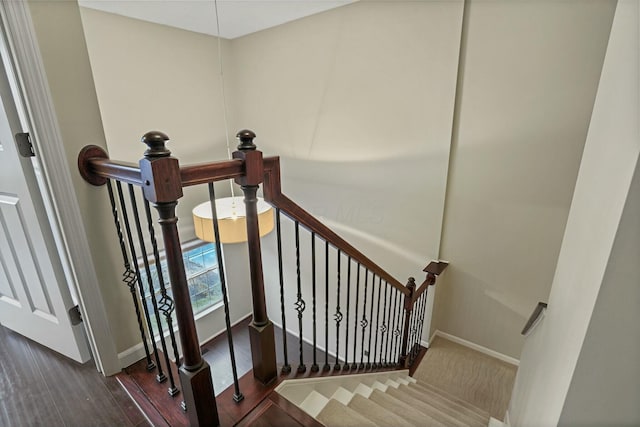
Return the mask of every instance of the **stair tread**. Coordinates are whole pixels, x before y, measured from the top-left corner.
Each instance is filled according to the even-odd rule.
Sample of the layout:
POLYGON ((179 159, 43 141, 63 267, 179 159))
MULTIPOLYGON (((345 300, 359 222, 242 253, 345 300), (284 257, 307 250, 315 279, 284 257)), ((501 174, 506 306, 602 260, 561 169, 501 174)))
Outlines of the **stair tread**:
POLYGON ((480 418, 484 422, 490 418, 490 414, 482 409, 439 388, 425 382, 418 382, 408 386, 420 390, 421 393, 430 395, 440 399, 446 399, 457 404, 467 409, 469 414, 474 414, 480 421, 480 418))
POLYGON ((352 409, 333 399, 331 399, 316 417, 316 419, 328 427, 387 427, 380 424, 380 426, 352 409))
POLYGON ((430 427, 446 427, 446 424, 443 423, 400 400, 385 393, 378 390, 374 390, 370 397, 371 400, 386 408, 386 409, 407 421, 413 426, 430 427))
POLYGON ((425 398, 425 396, 416 396, 408 386, 402 386, 395 390, 387 390, 388 394, 421 410, 427 413, 437 420, 442 422, 448 426, 467 427, 486 427, 486 424, 460 411, 454 406, 448 406, 443 403, 430 398, 425 398))
POLYGON ((412 424, 402 418, 398 417, 395 413, 391 412, 386 408, 369 399, 365 398, 360 395, 355 395, 347 406, 354 410, 366 418, 381 426, 408 427, 412 427, 412 424))

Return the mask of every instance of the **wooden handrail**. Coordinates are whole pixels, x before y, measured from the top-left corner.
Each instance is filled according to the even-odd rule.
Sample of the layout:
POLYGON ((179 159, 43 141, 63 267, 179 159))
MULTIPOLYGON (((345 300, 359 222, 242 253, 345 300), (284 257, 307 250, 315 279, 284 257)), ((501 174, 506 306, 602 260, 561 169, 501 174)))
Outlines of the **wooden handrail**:
POLYGON ((240 159, 229 160, 191 165, 180 167, 181 182, 183 187, 190 186, 228 179, 240 177, 245 173, 244 168, 244 161, 240 159))

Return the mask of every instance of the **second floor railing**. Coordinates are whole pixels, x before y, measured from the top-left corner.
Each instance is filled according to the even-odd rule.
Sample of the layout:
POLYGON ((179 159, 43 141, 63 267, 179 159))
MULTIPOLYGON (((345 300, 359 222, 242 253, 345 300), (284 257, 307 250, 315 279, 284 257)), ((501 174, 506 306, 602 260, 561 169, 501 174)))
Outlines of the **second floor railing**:
POLYGON ((279 157, 264 158, 253 142, 255 135, 250 130, 238 133, 240 144, 230 160, 181 167, 165 145, 169 138, 160 132, 149 132, 141 139, 148 147, 138 165, 109 159, 105 151, 95 146, 85 146, 78 159, 79 170, 87 182, 97 186, 106 185, 123 262, 123 281, 129 288, 149 371, 154 371, 158 382, 168 381, 168 394, 181 395, 191 426, 219 425, 210 367, 201 355, 177 223, 176 206, 186 186, 208 185, 221 289, 235 390, 234 401, 242 400, 235 360, 226 282, 216 211, 214 182, 234 179, 244 193, 252 306, 252 319, 249 330, 254 378, 265 385, 278 377, 278 363, 282 374, 296 375, 350 373, 410 367, 420 352, 428 289, 446 264, 434 262, 425 268, 426 278, 418 287, 413 277, 404 285, 282 193, 279 157), (275 263, 263 264, 257 207, 257 192, 262 183, 265 200, 276 209, 275 263), (161 260, 155 222, 160 225, 164 255, 161 260), (171 373, 172 356, 178 368, 180 386, 171 373), (174 334, 174 319, 177 324, 179 341, 174 334), (265 270, 270 281, 265 285, 265 270), (276 346, 276 332, 281 338, 276 346))

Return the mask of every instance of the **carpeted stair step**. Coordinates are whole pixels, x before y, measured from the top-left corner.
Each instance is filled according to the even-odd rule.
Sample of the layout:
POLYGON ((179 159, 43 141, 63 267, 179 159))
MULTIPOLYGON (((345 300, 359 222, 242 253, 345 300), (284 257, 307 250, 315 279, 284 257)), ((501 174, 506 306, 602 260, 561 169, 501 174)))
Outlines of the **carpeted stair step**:
POLYGON ((396 416, 405 420, 413 426, 430 427, 446 427, 446 425, 432 416, 434 415, 426 413, 417 408, 415 408, 408 404, 379 390, 374 390, 369 397, 369 399, 389 411, 395 414, 396 416))
POLYGON ((438 401, 414 394, 415 390, 407 386, 402 385, 397 389, 388 389, 387 394, 411 405, 412 406, 430 414, 434 418, 448 426, 455 427, 486 427, 486 423, 482 423, 474 418, 467 415, 462 412, 458 411, 455 404, 448 405, 438 401))
POLYGON ((331 399, 315 418, 328 427, 388 427, 385 424, 379 425, 352 409, 335 400, 331 399))
POLYGON ((398 417, 395 413, 391 412, 386 408, 381 406, 373 401, 358 394, 355 394, 347 406, 378 425, 382 426, 405 427, 411 427, 414 425, 402 418, 398 417))
POLYGON ((487 425, 490 415, 489 413, 477 407, 430 384, 425 382, 420 382, 409 385, 409 387, 414 389, 416 392, 424 397, 428 396, 435 400, 450 403, 452 402, 458 405, 458 409, 461 412, 473 417, 485 425, 487 425))

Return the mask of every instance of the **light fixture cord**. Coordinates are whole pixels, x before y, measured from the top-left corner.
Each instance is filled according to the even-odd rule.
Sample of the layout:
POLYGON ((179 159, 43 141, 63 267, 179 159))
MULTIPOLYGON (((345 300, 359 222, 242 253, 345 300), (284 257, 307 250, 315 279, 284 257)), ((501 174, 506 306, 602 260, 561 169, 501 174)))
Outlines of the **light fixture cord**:
MULTIPOLYGON (((223 113, 225 133, 227 153, 229 161, 232 158, 230 146, 229 131, 227 115, 227 104, 226 100, 224 76, 223 70, 222 51, 220 29, 218 9, 218 4, 217 0, 214 0, 214 4, 216 24, 217 43, 218 47, 219 72, 223 109, 223 113)), ((232 180, 229 181, 232 199, 232 212, 235 216, 236 210, 234 189, 232 180)))

